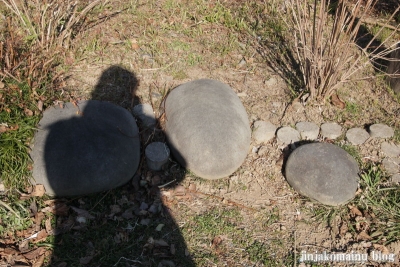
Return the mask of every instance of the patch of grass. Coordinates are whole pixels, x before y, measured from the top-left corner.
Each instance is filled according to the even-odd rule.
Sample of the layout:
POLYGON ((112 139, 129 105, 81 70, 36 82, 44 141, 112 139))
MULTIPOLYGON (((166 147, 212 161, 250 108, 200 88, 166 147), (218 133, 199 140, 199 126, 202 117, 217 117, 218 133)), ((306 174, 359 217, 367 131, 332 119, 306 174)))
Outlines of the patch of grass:
POLYGON ((174 72, 173 71, 172 75, 174 79, 179 80, 183 80, 187 78, 188 78, 188 76, 184 70, 178 70, 174 72))
POLYGON ((375 240, 387 244, 399 240, 400 236, 400 186, 388 186, 386 182, 386 178, 378 167, 369 167, 361 176, 361 187, 363 192, 357 203, 359 207, 360 207, 372 216, 372 221, 370 227, 370 235, 375 240))
POLYGON ((187 62, 189 66, 193 66, 197 65, 202 62, 203 59, 202 59, 201 55, 194 53, 190 53, 187 58, 187 62))
POLYGON ((345 106, 346 112, 347 112, 353 115, 357 115, 358 114, 360 110, 359 106, 355 103, 350 102, 346 102, 346 108, 345 106))
POLYGON ((358 163, 360 167, 362 163, 360 154, 359 153, 358 148, 356 146, 345 144, 339 143, 338 145, 348 153, 358 162, 358 163))

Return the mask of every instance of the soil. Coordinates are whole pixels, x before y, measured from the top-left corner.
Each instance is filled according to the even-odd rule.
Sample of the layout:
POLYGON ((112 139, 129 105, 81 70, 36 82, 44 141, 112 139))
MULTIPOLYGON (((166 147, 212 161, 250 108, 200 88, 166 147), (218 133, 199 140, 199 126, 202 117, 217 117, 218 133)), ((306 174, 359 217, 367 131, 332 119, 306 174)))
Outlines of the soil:
MULTIPOLYGON (((227 83, 238 94, 246 109, 251 124, 258 120, 269 121, 278 126, 293 126, 300 121, 308 121, 320 124, 324 122, 337 122, 347 129, 351 127, 365 127, 374 123, 385 123, 395 128, 400 129, 400 105, 382 80, 373 79, 346 83, 337 93, 341 100, 347 103, 347 108, 341 109, 328 101, 319 103, 311 102, 299 109, 293 108, 293 94, 286 81, 270 67, 264 54, 267 48, 262 46, 256 36, 233 31, 220 23, 202 23, 194 21, 179 21, 179 16, 170 16, 172 11, 163 10, 163 1, 153 5, 138 4, 132 14, 122 12, 93 27, 79 37, 76 46, 78 53, 69 55, 71 64, 66 85, 64 89, 73 99, 97 99, 111 101, 128 109, 139 103, 152 103, 158 119, 162 120, 161 101, 168 91, 183 83, 202 78, 211 78, 227 83), (101 79, 103 72, 115 65, 137 77, 137 85, 130 86, 115 80, 124 76, 112 77, 108 80, 101 79)), ((299 258, 300 252, 331 251, 368 253, 373 249, 386 249, 399 255, 400 243, 393 243, 385 247, 377 246, 347 226, 346 220, 336 214, 331 221, 314 219, 315 212, 321 205, 299 195, 288 185, 283 174, 284 156, 289 149, 279 145, 274 139, 268 143, 260 145, 252 143, 247 157, 242 166, 231 176, 217 181, 206 181, 187 173, 182 181, 173 188, 162 189, 160 193, 164 200, 163 205, 169 209, 177 224, 185 222, 193 215, 202 213, 215 207, 239 207, 244 218, 243 226, 252 231, 255 239, 267 242, 278 237, 283 245, 276 246, 271 242, 271 248, 278 255, 288 255, 296 251, 299 258), (265 226, 269 216, 276 213, 280 218, 265 226), (184 193, 179 195, 175 191, 183 186, 184 193)), ((371 140, 366 144, 356 147, 363 162, 379 163, 382 159, 379 149, 381 141, 371 140)), ((172 170, 166 170, 162 174, 150 172, 143 163, 139 171, 143 179, 162 175, 162 181, 169 181, 172 170)), ((150 141, 165 141, 161 127, 159 132, 148 133, 142 143, 144 148, 150 141)), ((369 263, 373 266, 396 266, 389 263, 369 263)), ((343 137, 339 143, 347 144, 343 137)), ((168 168, 174 168, 175 164, 170 164, 168 168)), ((337 262, 337 266, 346 266, 337 262)))

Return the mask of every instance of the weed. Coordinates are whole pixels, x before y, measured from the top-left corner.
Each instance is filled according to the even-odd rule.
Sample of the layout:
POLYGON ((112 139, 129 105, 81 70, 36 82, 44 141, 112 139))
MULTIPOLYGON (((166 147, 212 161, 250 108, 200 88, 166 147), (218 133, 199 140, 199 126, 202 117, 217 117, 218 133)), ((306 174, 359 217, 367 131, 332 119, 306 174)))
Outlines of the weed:
POLYGON ((342 148, 348 153, 360 164, 362 163, 360 155, 358 150, 357 147, 354 146, 341 143, 338 143, 338 145, 342 148))
MULTIPOLYGON (((288 28, 295 29, 294 34, 293 51, 301 71, 304 85, 309 92, 311 99, 315 99, 319 100, 329 98, 333 93, 342 83, 350 81, 352 76, 356 73, 370 65, 368 58, 374 63, 381 59, 395 49, 392 45, 387 48, 383 46, 389 43, 389 39, 394 37, 394 33, 391 33, 380 45, 376 46, 373 42, 377 37, 373 36, 369 43, 362 47, 357 44, 361 27, 362 19, 374 6, 373 0, 369 0, 364 4, 358 2, 352 7, 348 6, 347 1, 342 0, 337 3, 332 22, 329 16, 329 8, 332 4, 331 0, 315 1, 311 4, 312 8, 308 8, 309 3, 303 3, 297 0, 288 2, 288 9, 290 13, 290 19, 286 21, 288 28), (366 57, 352 54, 351 46, 358 46, 366 57)), ((392 19, 395 14, 400 10, 400 5, 392 14, 389 19, 392 19)), ((379 35, 385 30, 382 26, 375 34, 379 35)))
POLYGON ((400 190, 399 186, 393 186, 389 187, 384 185, 385 179, 381 170, 376 167, 369 167, 361 176, 361 189, 364 191, 357 204, 372 215, 374 219, 370 227, 371 229, 371 235, 375 240, 383 242, 385 244, 398 240, 400 232, 400 207, 398 204, 400 200, 400 190))

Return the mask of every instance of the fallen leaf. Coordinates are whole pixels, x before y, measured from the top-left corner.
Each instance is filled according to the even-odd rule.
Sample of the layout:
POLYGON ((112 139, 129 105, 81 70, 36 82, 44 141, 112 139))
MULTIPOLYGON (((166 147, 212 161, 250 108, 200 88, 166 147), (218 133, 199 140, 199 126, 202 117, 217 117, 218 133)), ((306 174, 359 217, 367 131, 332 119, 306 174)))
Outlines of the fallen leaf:
POLYGON ((4 125, 0 125, 0 133, 3 133, 9 130, 9 128, 4 125))
POLYGON ((158 224, 158 225, 155 230, 159 232, 161 231, 164 226, 164 224, 158 224))
POLYGON ((46 191, 44 185, 40 184, 34 186, 33 191, 31 194, 31 196, 38 197, 42 197, 45 193, 46 191))
POLYGON ((30 205, 31 215, 31 216, 35 216, 37 214, 38 210, 37 206, 36 201, 32 201, 30 205))
POLYGON ((140 47, 136 39, 135 38, 131 38, 133 39, 130 39, 131 47, 133 50, 138 50, 140 47))
POLYGON ((40 230, 41 228, 41 224, 42 220, 46 217, 45 216, 43 212, 38 212, 35 216, 35 230, 36 232, 40 230))
POLYGON ((30 117, 33 116, 33 111, 29 109, 26 108, 24 111, 25 115, 30 117))
POLYGON ((353 217, 358 216, 362 216, 362 213, 357 207, 349 205, 348 208, 349 206, 351 216, 353 217))
POLYGON ((41 111, 43 110, 43 101, 41 100, 39 100, 37 104, 37 106, 40 112, 41 111))
POLYGON ((44 254, 46 250, 44 247, 40 247, 38 248, 33 250, 27 253, 24 253, 23 255, 26 259, 31 260, 32 260, 44 254))
POLYGON ((45 229, 42 229, 41 231, 37 233, 37 235, 33 240, 32 242, 35 243, 41 242, 45 240, 48 236, 48 235, 45 229))
POLYGON ((154 243, 153 243, 155 247, 167 247, 169 246, 167 242, 161 239, 157 240, 154 240, 154 243))
POLYGON ((115 214, 121 212, 121 207, 118 205, 110 205, 111 213, 111 214, 115 214))
POLYGON ((332 95, 331 100, 333 104, 334 105, 339 108, 342 109, 344 109, 346 105, 345 102, 344 102, 340 99, 336 93, 332 95))
POLYGON ((343 222, 339 230, 340 235, 343 236, 348 232, 348 227, 347 223, 344 222, 344 224, 343 222))
POLYGON ((364 241, 369 240, 372 238, 364 231, 360 232, 357 236, 357 240, 362 240, 364 241))
POLYGON ((96 218, 87 211, 82 209, 81 209, 71 206, 71 210, 72 209, 80 216, 84 217, 88 219, 94 219, 96 218))
MULTIPOLYGON (((52 200, 51 200, 47 202, 48 203, 53 203, 48 206, 42 209, 41 211, 44 212, 49 212, 59 216, 66 216, 68 215, 69 207, 63 202, 56 201, 52 200)), ((46 204, 46 200, 45 203, 46 204)))
POLYGON ((93 256, 86 256, 88 257, 84 257, 80 258, 79 262, 81 262, 79 263, 85 265, 88 264, 93 258, 93 256))
POLYGON ((43 264, 45 259, 45 255, 41 255, 39 259, 31 266, 34 267, 39 267, 43 266, 43 264))
POLYGON ((188 188, 190 190, 188 191, 195 192, 197 191, 196 186, 196 184, 192 183, 191 183, 188 188))
POLYGON ((378 250, 384 254, 389 254, 389 251, 387 247, 383 245, 377 244, 373 244, 374 248, 378 250))
POLYGON ((18 246, 19 251, 23 253, 28 251, 29 249, 29 240, 23 240, 18 246))
POLYGON ((174 193, 174 195, 177 196, 182 196, 186 194, 186 190, 184 186, 180 185, 179 185, 175 188, 174 193))
POLYGON ((223 239, 221 236, 218 236, 214 237, 211 243, 211 247, 214 248, 218 247, 221 243, 222 243, 223 239))
POLYGON ((50 236, 53 232, 53 228, 51 224, 51 218, 49 218, 51 217, 47 218, 45 222, 45 227, 46 231, 50 236))

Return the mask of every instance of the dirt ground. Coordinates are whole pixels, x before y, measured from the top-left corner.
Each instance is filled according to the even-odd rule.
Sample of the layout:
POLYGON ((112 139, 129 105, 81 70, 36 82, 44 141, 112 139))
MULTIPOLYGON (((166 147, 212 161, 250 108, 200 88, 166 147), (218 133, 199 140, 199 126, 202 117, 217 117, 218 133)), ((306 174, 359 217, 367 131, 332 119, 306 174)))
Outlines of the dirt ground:
MULTIPOLYGON (((240 98, 247 111, 251 125, 258 120, 269 121, 278 126, 292 126, 299 121, 308 121, 320 124, 324 122, 337 122, 347 129, 351 127, 365 127, 374 123, 385 123, 397 129, 400 125, 399 119, 400 105, 386 87, 382 79, 351 82, 339 89, 338 95, 350 108, 341 109, 329 103, 311 103, 298 109, 292 107, 293 95, 285 79, 275 72, 264 55, 268 52, 259 37, 233 30, 219 21, 214 23, 208 22, 203 18, 192 18, 201 12, 180 16, 185 12, 189 12, 193 6, 183 1, 159 1, 148 4, 144 1, 137 1, 114 16, 109 17, 80 36, 76 45, 77 53, 68 55, 70 66, 66 76, 65 92, 75 99, 99 99, 113 102, 128 109, 139 103, 151 103, 157 115, 161 119, 160 102, 167 92, 180 84, 200 78, 216 79, 230 85, 240 98), (121 79, 125 79, 123 75, 110 77, 110 84, 99 84, 100 78, 106 69, 117 66, 132 73, 138 79, 138 87, 132 88, 121 79), (97 95, 91 95, 95 87, 97 95)), ((284 148, 274 139, 268 143, 259 146, 252 141, 247 158, 241 167, 229 177, 215 181, 206 181, 187 173, 182 181, 173 188, 161 190, 160 194, 165 208, 169 210, 178 226, 190 225, 190 218, 217 207, 221 209, 238 208, 243 218, 243 228, 250 232, 254 239, 268 245, 269 251, 279 259, 294 254, 293 265, 303 266, 298 261, 301 251, 355 252, 366 253, 373 248, 389 251, 397 255, 397 265, 400 249, 400 242, 384 247, 375 246, 346 225, 346 221, 335 213, 331 221, 314 218, 321 205, 299 195, 287 183, 283 174, 284 148)), ((383 159, 379 150, 380 142, 372 140, 356 148, 362 160, 378 163, 383 159)), ((168 170, 158 173, 147 171, 145 164, 141 164, 141 179, 150 181, 156 177, 164 183, 169 181, 175 165, 171 163, 168 170)), ((221 256, 218 264, 205 263, 201 266, 244 266, 244 263, 232 262, 221 256)), ((148 139, 142 141, 143 149, 150 141, 165 140, 161 132, 147 134, 148 139)), ((109 8, 98 16, 110 15, 116 8, 109 8)), ((396 266, 388 263, 375 263, 370 266, 396 266)), ((192 240, 186 240, 189 251, 195 245, 192 240)), ((215 1, 205 2, 210 10, 214 7, 215 1)), ((248 261, 246 266, 263 266, 262 263, 251 265, 248 261)), ((229 239, 222 239, 224 244, 229 244, 229 239)), ((225 253, 235 253, 233 247, 225 253)), ((346 263, 334 263, 345 267, 346 263)), ((342 139, 341 144, 348 144, 342 139)))

